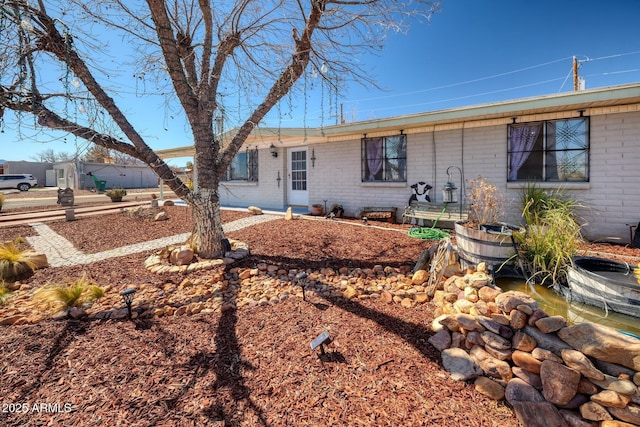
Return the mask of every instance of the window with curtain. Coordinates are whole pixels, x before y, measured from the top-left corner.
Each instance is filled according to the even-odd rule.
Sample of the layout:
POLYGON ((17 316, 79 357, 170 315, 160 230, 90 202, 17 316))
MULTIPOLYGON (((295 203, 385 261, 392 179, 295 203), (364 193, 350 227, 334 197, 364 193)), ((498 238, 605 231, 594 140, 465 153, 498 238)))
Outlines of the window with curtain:
POLYGON ((406 182, 406 135, 402 135, 387 137, 363 138, 361 147, 362 159, 362 182, 406 182))
POLYGON ((510 182, 516 181, 553 182, 585 182, 589 180, 588 170, 589 148, 589 123, 588 118, 573 119, 528 123, 510 125, 508 129, 508 178, 510 182))
POLYGON ((224 177, 224 181, 239 181, 258 182, 258 149, 253 150, 247 150, 243 152, 238 152, 234 157, 224 177))

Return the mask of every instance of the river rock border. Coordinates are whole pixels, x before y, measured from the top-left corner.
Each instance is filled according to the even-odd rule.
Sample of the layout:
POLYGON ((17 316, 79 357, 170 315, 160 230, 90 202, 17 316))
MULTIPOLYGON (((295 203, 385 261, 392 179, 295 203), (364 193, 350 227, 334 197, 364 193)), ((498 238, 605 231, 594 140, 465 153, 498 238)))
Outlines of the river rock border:
POLYGON ((219 266, 231 264, 237 260, 245 258, 250 254, 248 244, 233 239, 229 239, 232 250, 225 253, 225 257, 218 259, 203 259, 196 261, 191 261, 193 257, 193 252, 188 246, 172 247, 165 248, 156 252, 147 258, 144 263, 144 267, 151 272, 158 274, 181 273, 185 274, 200 271, 209 270, 219 266), (170 262, 170 254, 175 251, 190 251, 189 260, 184 263, 179 262, 175 263, 170 262))
POLYGON ((521 292, 513 291, 503 292, 493 285, 475 286, 481 282, 471 280, 471 275, 454 276, 445 279, 435 292, 433 302, 439 307, 431 328, 436 332, 428 341, 441 352, 443 366, 455 380, 474 382, 476 390, 496 400, 505 399, 513 408, 520 422, 526 426, 596 426, 605 427, 640 426, 640 340, 604 326, 588 323, 569 326, 563 316, 548 316, 533 298, 521 292))

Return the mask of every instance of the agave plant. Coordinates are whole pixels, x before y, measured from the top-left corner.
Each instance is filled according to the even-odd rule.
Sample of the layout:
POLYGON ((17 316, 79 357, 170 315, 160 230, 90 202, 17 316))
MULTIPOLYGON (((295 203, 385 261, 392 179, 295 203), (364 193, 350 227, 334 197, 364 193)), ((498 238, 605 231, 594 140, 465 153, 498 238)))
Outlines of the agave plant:
POLYGON ((22 250, 13 242, 6 242, 1 244, 0 245, 0 279, 5 280, 10 279, 35 270, 36 264, 31 260, 32 250, 22 250))
POLYGON ((72 307, 79 307, 86 304, 94 302, 104 296, 105 292, 102 288, 96 285, 87 278, 85 273, 81 278, 66 285, 51 285, 43 287, 35 293, 34 298, 37 302, 44 304, 48 308, 57 312, 61 311, 65 311, 72 307))

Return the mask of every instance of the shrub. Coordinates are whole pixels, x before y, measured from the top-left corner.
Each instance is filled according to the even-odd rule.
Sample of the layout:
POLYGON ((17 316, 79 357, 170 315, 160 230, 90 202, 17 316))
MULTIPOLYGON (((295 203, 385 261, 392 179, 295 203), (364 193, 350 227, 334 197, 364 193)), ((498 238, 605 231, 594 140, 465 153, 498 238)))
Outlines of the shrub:
POLYGON ((0 282, 0 306, 4 305, 6 301, 7 301, 11 294, 11 290, 2 282, 1 284, 0 282))
POLYGON ((110 189, 105 191, 105 195, 111 198, 121 198, 127 195, 127 191, 123 188, 112 188, 110 189))
POLYGON ((470 180, 467 196, 469 204, 469 222, 476 224, 495 224, 501 221, 502 215, 502 196, 494 185, 490 183, 480 176, 479 178, 470 180))
POLYGON ((102 288, 96 285, 89 280, 85 273, 81 278, 75 281, 65 285, 54 285, 43 287, 35 293, 34 298, 36 301, 57 312, 67 310, 72 307, 77 307, 94 302, 104 296, 105 292, 102 288))
POLYGON ((533 184, 529 184, 521 191, 522 215, 526 223, 524 232, 515 232, 514 236, 524 254, 527 264, 527 269, 533 273, 530 279, 534 282, 549 285, 566 282, 566 270, 572 263, 572 258, 576 253, 579 245, 582 240, 581 227, 575 214, 575 210, 579 207, 578 203, 567 196, 560 190, 546 191, 537 187, 533 184))
POLYGON ((0 193, 0 210, 1 210, 5 199, 5 195, 2 193, 0 193))
POLYGON ((19 276, 28 272, 32 272, 35 270, 36 266, 30 258, 31 250, 23 250, 19 249, 14 242, 8 242, 0 244, 0 279, 7 279, 19 276))

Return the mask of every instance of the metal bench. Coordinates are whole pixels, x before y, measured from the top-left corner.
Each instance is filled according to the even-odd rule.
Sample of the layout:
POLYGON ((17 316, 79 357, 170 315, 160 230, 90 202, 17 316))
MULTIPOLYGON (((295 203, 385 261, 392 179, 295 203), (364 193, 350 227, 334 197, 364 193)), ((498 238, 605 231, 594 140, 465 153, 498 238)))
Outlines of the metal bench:
POLYGON ((360 215, 361 218, 366 218, 372 220, 384 220, 391 223, 395 223, 397 212, 397 207, 366 207, 361 210, 360 215))
POLYGON ((455 221, 463 220, 467 220, 468 215, 466 206, 462 205, 462 211, 459 203, 439 203, 411 201, 410 205, 406 206, 403 215, 403 224, 414 219, 423 221, 423 226, 432 225, 438 221, 436 225, 442 228, 448 228, 453 229, 455 221))

